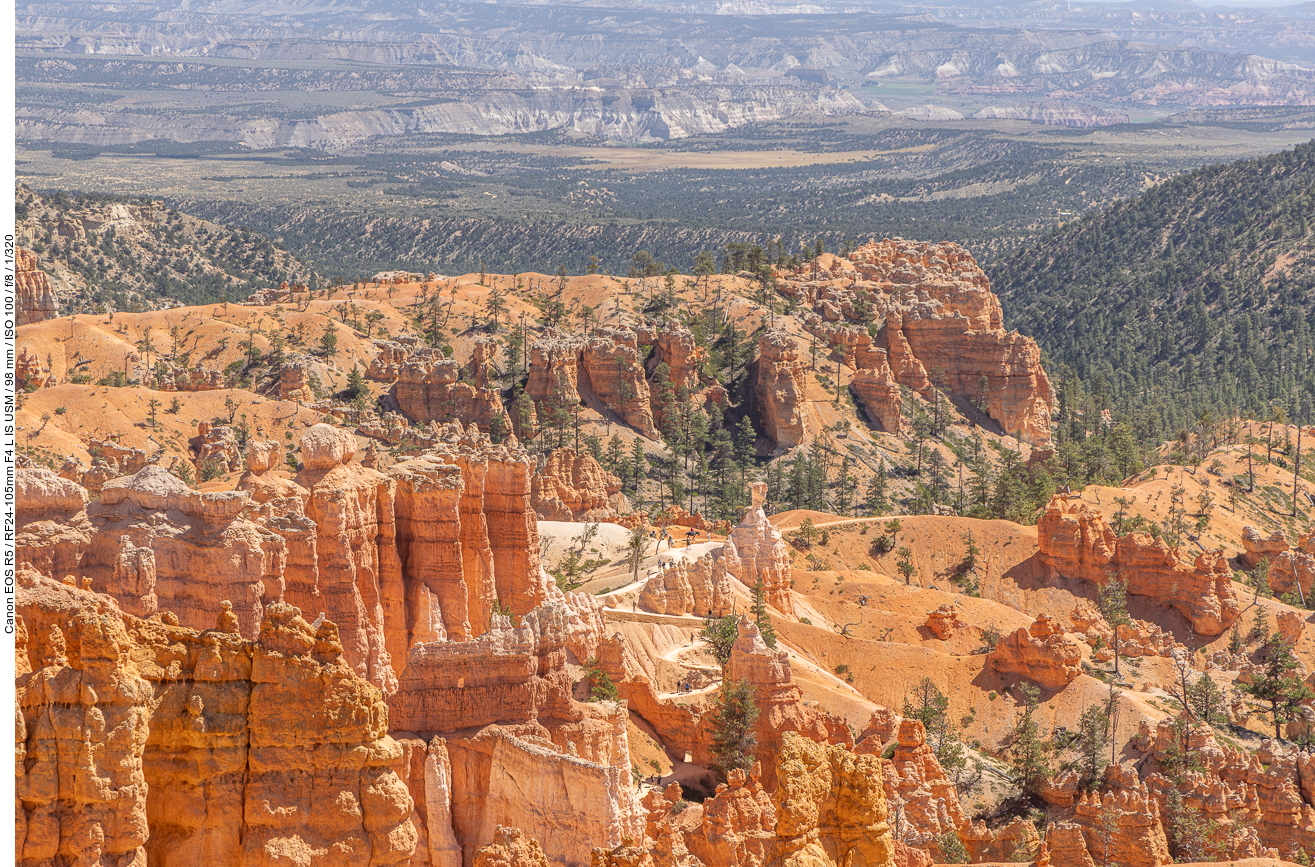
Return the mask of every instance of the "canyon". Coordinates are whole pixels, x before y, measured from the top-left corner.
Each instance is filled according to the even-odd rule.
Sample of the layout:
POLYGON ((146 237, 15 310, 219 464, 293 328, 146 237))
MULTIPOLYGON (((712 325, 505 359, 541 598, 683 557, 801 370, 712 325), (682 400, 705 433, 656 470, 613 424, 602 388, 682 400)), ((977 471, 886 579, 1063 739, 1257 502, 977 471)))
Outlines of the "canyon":
MULTIPOLYGON (((1055 467, 1057 397, 1034 341, 1010 330, 984 272, 963 247, 890 238, 768 269, 777 293, 767 304, 761 273, 708 274, 664 288, 605 275, 389 274, 326 288, 265 287, 241 302, 66 316, 35 291, 19 334, 25 391, 18 410, 16 820, 20 864, 242 864, 602 867, 923 867, 952 863, 1037 864, 1297 863, 1315 850, 1315 765, 1298 745, 1315 727, 1309 696, 1278 712, 1253 694, 1279 652, 1299 685, 1315 672, 1315 624, 1292 596, 1310 592, 1311 528, 1230 487, 1261 449, 1222 437, 1196 467, 1160 461, 1117 484, 1044 489, 1030 518, 971 517, 940 501, 914 515, 920 473, 974 459, 993 477, 1055 467), (1165 506, 1227 489, 1240 495, 1173 546, 1165 506), (1017 769, 1017 734, 1026 720, 1055 751, 1032 790, 1017 769), (1095 771, 1079 761, 1075 737, 1089 708, 1109 710, 1095 771), (806 488, 824 454, 820 500, 790 508, 790 486, 806 488), (1126 584, 1126 620, 1099 604, 1112 581, 1126 584), (888 485, 885 506, 865 505, 879 478, 888 485)), ((1292 471, 1257 459, 1257 487, 1292 487, 1292 471)))

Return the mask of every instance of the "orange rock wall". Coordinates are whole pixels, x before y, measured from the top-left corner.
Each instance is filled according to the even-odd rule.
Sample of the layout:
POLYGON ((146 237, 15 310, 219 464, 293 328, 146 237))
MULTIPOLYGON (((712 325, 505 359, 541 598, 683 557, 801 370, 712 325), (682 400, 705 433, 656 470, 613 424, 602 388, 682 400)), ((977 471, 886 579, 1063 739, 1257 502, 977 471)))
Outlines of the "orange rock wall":
POLYGON ((1192 561, 1183 559, 1179 550, 1171 549, 1164 541, 1133 533, 1117 539, 1100 514, 1082 501, 1071 501, 1063 494, 1055 496, 1038 522, 1039 560, 1050 572, 1102 584, 1121 573, 1130 593, 1151 597, 1180 611, 1191 621, 1196 633, 1218 636, 1238 618, 1241 607, 1232 589, 1232 573, 1221 551, 1203 552, 1192 561))
POLYGON ((29 570, 19 597, 19 613, 30 639, 19 655, 20 754, 18 847, 24 863, 181 864, 216 863, 239 865, 336 864, 347 851, 362 865, 405 865, 417 841, 408 818, 413 805, 393 767, 402 755, 387 733, 387 714, 380 692, 344 666, 332 623, 316 631, 289 606, 270 605, 258 641, 243 640, 228 623, 205 633, 124 615, 109 598, 42 579, 29 570))
POLYGON ((861 332, 870 323, 881 326, 878 349, 886 349, 888 369, 896 382, 928 397, 935 386, 979 402, 1004 431, 1034 445, 1044 445, 1050 441, 1051 412, 1057 398, 1041 365, 1039 349, 1033 340, 1005 330, 999 299, 992 293, 987 277, 970 254, 957 244, 916 242, 897 238, 863 244, 845 258, 829 257, 822 267, 809 266, 778 274, 783 290, 805 304, 816 318, 809 327, 833 344, 846 346, 846 362, 857 371, 876 371, 858 376, 858 395, 869 394, 871 415, 884 416, 873 408, 890 405, 882 366, 872 362, 870 344, 861 332), (843 322, 856 322, 865 327, 852 330, 843 322))
POLYGON ((536 471, 531 480, 531 503, 540 520, 561 521, 601 521, 613 519, 618 514, 612 504, 620 504, 621 492, 621 480, 606 471, 591 455, 564 446, 553 451, 544 464, 536 471))

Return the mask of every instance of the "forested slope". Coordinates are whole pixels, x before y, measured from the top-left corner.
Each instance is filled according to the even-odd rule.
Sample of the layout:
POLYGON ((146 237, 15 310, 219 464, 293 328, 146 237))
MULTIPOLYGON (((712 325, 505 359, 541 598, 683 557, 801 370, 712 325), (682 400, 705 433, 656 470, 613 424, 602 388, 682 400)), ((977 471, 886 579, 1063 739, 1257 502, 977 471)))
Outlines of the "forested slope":
POLYGON ((989 269, 1010 326, 1038 340, 1053 363, 1069 366, 1100 399, 1134 412, 1145 427, 1169 436, 1188 426, 1204 411, 1269 415, 1271 402, 1308 421, 1315 418, 1315 361, 1312 337, 1315 323, 1315 141, 1272 156, 1195 170, 1156 186, 1136 198, 1088 216, 1002 258, 989 269))
POLYGON ((149 198, 58 192, 41 194, 19 184, 15 192, 18 244, 32 248, 60 298, 63 311, 72 313, 107 310, 132 311, 176 304, 193 305, 246 298, 253 290, 287 281, 313 285, 317 273, 270 239, 244 228, 218 225, 178 211, 149 198))

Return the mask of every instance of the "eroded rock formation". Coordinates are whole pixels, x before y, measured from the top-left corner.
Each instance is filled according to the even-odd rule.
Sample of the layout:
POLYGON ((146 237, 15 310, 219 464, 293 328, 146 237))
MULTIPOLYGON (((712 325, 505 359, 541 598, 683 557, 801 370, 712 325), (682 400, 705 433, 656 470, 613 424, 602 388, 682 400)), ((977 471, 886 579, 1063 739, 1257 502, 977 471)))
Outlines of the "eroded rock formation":
POLYGON ((498 826, 492 841, 477 852, 474 861, 474 867, 548 867, 548 861, 538 841, 526 836, 520 829, 498 826))
MULTIPOLYGON (((1212 729, 1189 720, 1175 728, 1175 719, 1165 719, 1153 727, 1144 721, 1134 746, 1150 755, 1160 770, 1150 772, 1135 796, 1153 801, 1156 812, 1163 817, 1171 790, 1176 788, 1183 803, 1200 812, 1204 820, 1220 829, 1208 839, 1210 857, 1220 859, 1272 856, 1295 859, 1299 852, 1315 850, 1315 758, 1302 751, 1284 751, 1268 740, 1255 754, 1217 742, 1212 729), (1175 740, 1193 756, 1193 767, 1179 774, 1176 786, 1163 767, 1175 740)), ((1135 774, 1122 774, 1122 778, 1136 780, 1135 774)), ((1117 775, 1107 772, 1107 782, 1117 775)), ((1090 815, 1094 802, 1084 811, 1090 815)))
POLYGON ((58 579, 77 573, 82 556, 93 532, 84 510, 89 500, 87 491, 75 482, 59 476, 46 468, 16 469, 16 554, 18 564, 27 563, 43 574, 58 579))
POLYGON ((875 756, 858 754, 837 746, 819 744, 789 732, 783 738, 777 769, 779 783, 775 797, 777 817, 775 843, 767 863, 773 867, 826 867, 833 865, 876 867, 894 867, 894 846, 888 822, 880 759, 875 756))
POLYGON ((1133 533, 1118 539, 1099 513, 1086 504, 1061 494, 1052 499, 1038 523, 1039 560, 1050 572, 1102 584, 1121 573, 1130 593, 1150 597, 1175 608, 1188 617, 1197 633, 1216 636, 1229 627, 1239 615, 1240 605, 1232 589, 1232 574, 1221 551, 1204 551, 1193 560, 1185 560, 1180 550, 1170 548, 1163 540, 1133 533))
POLYGON ((968 628, 960 617, 958 607, 950 603, 946 603, 932 611, 928 612, 926 624, 929 631, 939 640, 946 640, 952 637, 955 632, 968 628))
POLYGON ((39 322, 59 316, 59 303, 46 274, 39 267, 35 254, 26 248, 17 247, 15 251, 15 288, 18 318, 18 325, 25 325, 39 322))
POLYGON ((791 587, 792 573, 788 549, 780 533, 767 517, 763 509, 766 493, 766 483, 756 482, 751 484, 752 499, 751 506, 744 518, 731 532, 722 551, 722 559, 725 570, 751 590, 757 582, 762 581, 766 602, 785 614, 795 613, 791 587))
POLYGON ((395 546, 395 483, 385 475, 351 462, 357 448, 354 435, 323 423, 309 428, 300 439, 303 467, 296 481, 308 491, 304 514, 315 524, 318 574, 316 592, 319 608, 341 631, 346 661, 362 676, 390 694, 396 686, 396 676, 387 646, 386 634, 403 630, 395 603, 403 598, 402 576, 395 546))
POLYGON ((870 367, 857 369, 851 380, 850 387, 870 419, 879 423, 884 431, 898 435, 901 430, 902 397, 899 386, 888 364, 885 351, 877 353, 877 363, 870 367))
POLYGON ((1286 536, 1280 528, 1266 539, 1257 529, 1248 526, 1244 528, 1242 539, 1244 550, 1242 558, 1249 567, 1255 568, 1264 559, 1269 565, 1267 576, 1268 586, 1277 594, 1284 594, 1299 589, 1299 596, 1309 598, 1315 581, 1315 531, 1299 535, 1296 545, 1290 547, 1286 536))
POLYGON ((723 616, 731 611, 732 601, 731 586, 720 553, 713 551, 695 560, 683 559, 674 561, 647 580, 640 591, 639 604, 646 610, 661 614, 676 615, 723 616))
POLYGON ((581 384, 605 407, 613 412, 625 423, 649 438, 656 438, 658 431, 655 421, 652 395, 647 378, 640 347, 640 337, 633 328, 600 328, 580 346, 578 364, 581 384))
POLYGON ((99 499, 86 510, 94 532, 83 555, 79 572, 91 581, 91 587, 116 599, 126 612, 145 618, 158 611, 172 611, 183 625, 197 630, 211 627, 219 613, 221 601, 230 600, 242 635, 252 639, 259 633, 263 602, 281 599, 286 547, 281 537, 242 516, 250 497, 244 492, 197 492, 160 467, 151 465, 132 475, 106 483, 99 499))
POLYGON ((1043 614, 1027 629, 1021 628, 999 640, 989 655, 990 662, 995 671, 1022 675, 1048 689, 1062 689, 1081 674, 1082 653, 1079 644, 1065 635, 1055 618, 1043 614))
POLYGON ((498 391, 471 381, 463 381, 461 365, 455 360, 442 358, 431 359, 426 356, 419 356, 401 363, 394 388, 394 396, 401 411, 412 420, 423 423, 432 421, 443 422, 457 421, 463 424, 475 423, 484 432, 489 432, 497 419, 502 419, 505 414, 498 391))
POLYGON ((860 372, 855 390, 877 419, 893 418, 883 365, 897 382, 929 398, 932 388, 940 388, 977 402, 1008 433, 1037 446, 1049 442, 1054 392, 1041 366, 1039 349, 1033 340, 1004 330, 1001 307, 986 276, 971 255, 957 244, 915 242, 897 238, 863 244, 844 258, 825 256, 826 261, 782 274, 782 289, 807 305, 822 321, 813 327, 844 321, 880 327, 876 348, 887 351, 886 365, 871 364, 863 355, 869 344, 840 325, 828 329, 833 344, 846 346, 846 362, 860 372))
POLYGON ((590 455, 564 446, 553 451, 531 479, 531 502, 540 520, 561 521, 604 521, 612 519, 628 506, 622 488, 621 480, 607 471, 590 455))
POLYGON ((387 714, 380 692, 344 666, 332 623, 308 624, 292 606, 268 606, 258 641, 245 640, 219 619, 218 628, 203 632, 123 614, 107 596, 54 583, 25 569, 17 606, 26 639, 18 649, 18 851, 22 864, 73 864, 218 863, 238 865, 339 864, 347 853, 361 865, 405 865, 415 846, 409 794, 391 767, 401 758, 397 744, 387 736, 387 714))
POLYGON ((15 386, 17 391, 35 390, 55 384, 55 380, 46 364, 34 353, 29 353, 27 346, 22 346, 19 351, 14 363, 15 386))
POLYGON ((757 416, 764 432, 778 448, 788 450, 802 443, 807 433, 805 414, 807 398, 806 366, 801 358, 794 338, 784 331, 765 331, 759 340, 759 353, 753 383, 753 391, 757 416))
POLYGON ((609 412, 647 438, 657 438, 666 402, 687 399, 699 388, 698 367, 706 355, 687 328, 675 321, 596 328, 587 338, 551 331, 531 346, 526 394, 535 402, 537 418, 545 421, 584 403, 609 412))
POLYGON ((633 790, 624 706, 610 703, 583 705, 572 700, 568 663, 598 649, 580 636, 580 631, 601 632, 601 619, 591 616, 597 603, 592 598, 556 595, 513 624, 510 618, 494 613, 491 630, 471 641, 434 641, 413 646, 397 693, 390 698, 393 726, 406 731, 447 734, 444 739, 433 738, 425 749, 425 770, 407 778, 418 803, 426 804, 422 825, 432 865, 466 857, 467 863, 477 848, 492 840, 497 826, 513 824, 540 841, 554 864, 586 865, 591 847, 616 847, 627 837, 638 839, 643 831, 643 811, 633 790), (453 800, 452 792, 477 792, 483 797, 453 800))
POLYGON ((759 746, 757 755, 764 764, 764 786, 771 788, 779 784, 773 772, 777 766, 777 756, 782 747, 782 733, 793 732, 815 741, 832 744, 848 744, 853 740, 848 727, 842 719, 818 707, 803 704, 801 691, 794 682, 787 650, 768 648, 755 624, 742 616, 739 623, 739 633, 726 668, 726 679, 733 681, 743 681, 752 685, 760 714, 754 728, 759 746))

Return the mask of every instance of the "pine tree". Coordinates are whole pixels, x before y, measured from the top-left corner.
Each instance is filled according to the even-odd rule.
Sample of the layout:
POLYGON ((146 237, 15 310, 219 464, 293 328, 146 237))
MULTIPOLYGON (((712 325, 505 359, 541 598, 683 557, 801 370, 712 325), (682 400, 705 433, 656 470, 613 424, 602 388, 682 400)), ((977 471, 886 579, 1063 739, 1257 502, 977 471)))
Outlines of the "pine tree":
POLYGON ((730 658, 732 648, 738 637, 738 617, 732 614, 719 618, 706 620, 703 628, 699 634, 699 638, 708 644, 710 652, 723 670, 730 658))
POLYGON ((903 713, 906 718, 919 720, 923 724, 927 739, 943 769, 953 774, 965 766, 966 759, 961 741, 949 713, 949 701, 930 678, 924 677, 915 686, 911 695, 905 699, 903 713))
POLYGON ((851 458, 847 455, 843 455, 835 486, 835 502, 838 513, 845 516, 850 513, 855 493, 859 484, 851 472, 851 458))
POLYGON ((636 436, 632 442, 629 465, 631 481, 630 486, 634 497, 638 499, 642 491, 641 486, 648 470, 648 463, 644 451, 642 441, 636 436))
POLYGON ((368 386, 360 370, 358 365, 354 364, 348 376, 348 385, 346 391, 349 398, 354 399, 368 393, 368 386))
POLYGON ((1189 690, 1189 701, 1193 710, 1201 721, 1207 725, 1222 724, 1226 721, 1226 716, 1223 710, 1224 704, 1224 696, 1223 692, 1207 672, 1202 674, 1191 686, 1189 690))
POLYGON ((1047 760, 1049 747, 1040 736, 1034 714, 1039 696, 1039 689, 1029 684, 1023 684, 1020 688, 1024 695, 1024 710, 1013 731, 1009 752, 1015 781, 1024 795, 1032 796, 1036 795, 1040 785, 1049 775, 1047 760))
POLYGON ((1110 719, 1102 704, 1088 706, 1079 718, 1077 743, 1080 786, 1088 789, 1096 785, 1100 779, 1106 764, 1105 749, 1107 745, 1110 719))
POLYGON ((1119 659, 1119 627, 1130 625, 1131 619, 1127 609, 1126 592, 1127 585, 1121 574, 1099 587, 1098 594, 1098 606, 1102 615, 1110 625, 1113 633, 1114 674, 1120 676, 1119 659))
POLYGON ((869 481, 868 491, 864 504, 864 509, 868 515, 880 516, 886 513, 890 507, 887 499, 888 477, 884 459, 879 464, 877 469, 869 481))
POLYGON ((757 435, 747 414, 740 422, 736 432, 735 443, 735 457, 742 466, 747 466, 752 463, 756 453, 756 443, 757 435))
POLYGON ((590 657, 586 662, 584 668, 586 676, 590 683, 589 696, 589 701, 617 701, 620 695, 614 683, 606 671, 602 670, 596 657, 590 657))
POLYGON ((1261 708, 1270 715, 1276 738, 1281 738, 1281 724, 1298 717, 1305 701, 1315 697, 1315 692, 1305 685, 1298 675, 1299 663, 1290 645, 1278 633, 1269 637, 1265 650, 1266 658, 1262 674, 1239 688, 1262 703, 1261 708))
POLYGON ((713 766, 724 778, 729 771, 736 769, 748 769, 753 765, 758 744, 753 728, 760 714, 752 684, 746 681, 735 681, 725 680, 711 713, 713 766))
POLYGON ((754 620, 764 641, 768 647, 775 648, 776 644, 776 635, 765 602, 765 590, 763 581, 760 577, 753 587, 754 596, 753 609, 754 620))

